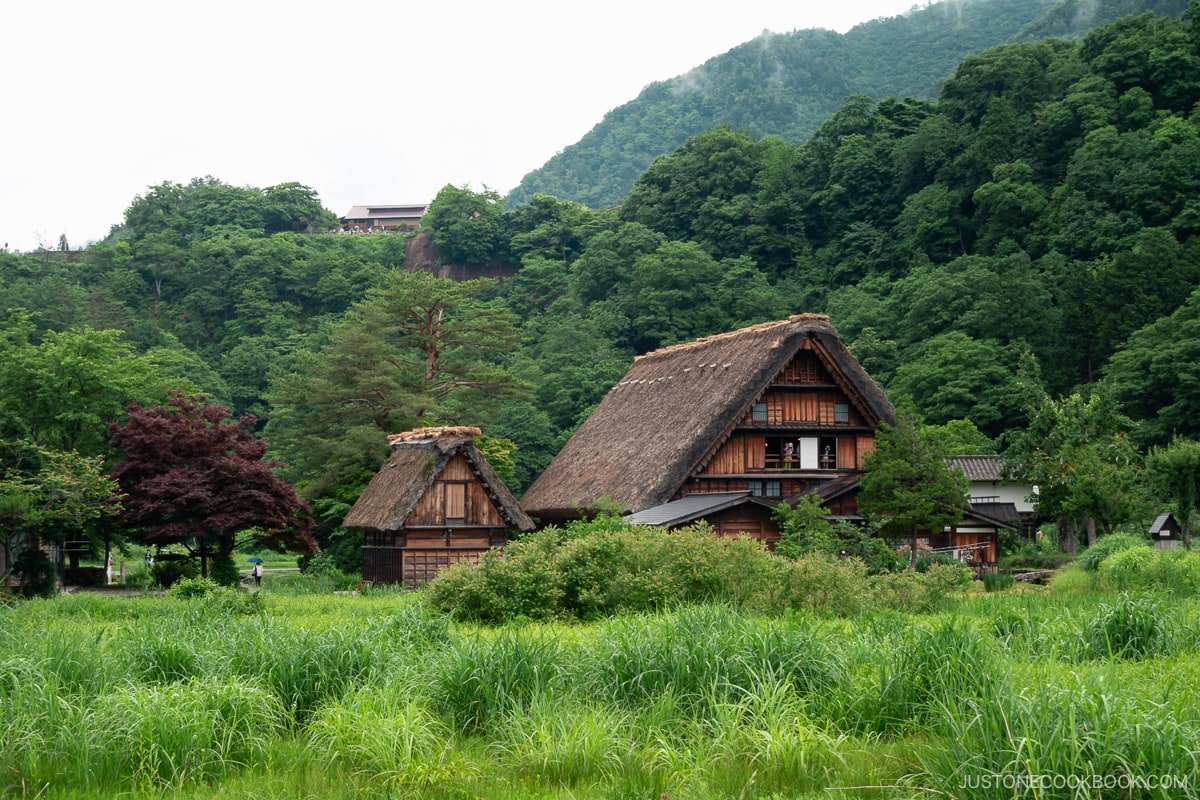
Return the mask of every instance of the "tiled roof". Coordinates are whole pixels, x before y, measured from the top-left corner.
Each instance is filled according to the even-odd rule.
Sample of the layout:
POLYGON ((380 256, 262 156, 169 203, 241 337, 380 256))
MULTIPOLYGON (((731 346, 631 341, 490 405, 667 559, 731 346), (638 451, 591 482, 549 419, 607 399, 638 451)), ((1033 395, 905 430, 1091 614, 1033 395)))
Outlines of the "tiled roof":
POLYGON ((970 481, 1003 481, 1001 458, 995 455, 972 455, 970 456, 958 456, 951 459, 952 463, 959 467, 970 481))

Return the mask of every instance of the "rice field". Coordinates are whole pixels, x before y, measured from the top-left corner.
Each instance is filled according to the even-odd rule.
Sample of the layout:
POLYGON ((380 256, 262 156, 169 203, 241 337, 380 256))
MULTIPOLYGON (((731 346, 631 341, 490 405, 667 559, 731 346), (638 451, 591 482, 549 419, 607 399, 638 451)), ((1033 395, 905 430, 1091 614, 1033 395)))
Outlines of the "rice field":
POLYGON ((1200 797, 1200 614, 1196 599, 1056 588, 964 595, 939 614, 916 616, 884 610, 845 619, 796 614, 768 618, 713 604, 574 625, 520 623, 494 629, 461 625, 428 610, 418 593, 380 592, 360 596, 259 594, 255 603, 200 598, 68 596, 0 609, 0 797, 25 798, 624 798, 1175 798, 1200 797))

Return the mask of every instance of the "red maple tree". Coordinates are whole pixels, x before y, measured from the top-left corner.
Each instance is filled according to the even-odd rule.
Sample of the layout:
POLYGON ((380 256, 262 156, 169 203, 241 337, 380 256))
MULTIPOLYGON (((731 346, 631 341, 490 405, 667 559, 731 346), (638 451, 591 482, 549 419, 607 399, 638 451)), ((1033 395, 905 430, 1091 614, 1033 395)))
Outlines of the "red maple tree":
POLYGON ((273 471, 281 463, 264 459, 269 443, 252 435, 256 419, 248 414, 234 421, 225 407, 205 404, 207 397, 174 392, 167 404, 149 408, 129 406, 124 424, 111 423, 112 443, 125 457, 112 471, 126 494, 124 520, 128 526, 142 530, 137 538, 144 544, 181 544, 201 560, 201 574, 207 578, 209 555, 229 560, 241 533, 255 545, 279 552, 315 553, 311 511, 290 486, 273 471))

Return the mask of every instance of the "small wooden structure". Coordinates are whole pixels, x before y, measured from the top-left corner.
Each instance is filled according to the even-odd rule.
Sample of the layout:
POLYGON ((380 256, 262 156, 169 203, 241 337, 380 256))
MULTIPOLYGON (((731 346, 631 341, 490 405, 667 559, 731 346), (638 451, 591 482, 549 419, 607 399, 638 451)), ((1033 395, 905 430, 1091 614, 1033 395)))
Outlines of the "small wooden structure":
POLYGON ((930 538, 929 543, 933 551, 948 554, 975 570, 978 577, 984 572, 994 572, 998 571, 999 551, 999 538, 1001 530, 1017 531, 1021 522, 1012 503, 972 503, 964 510, 962 520, 956 524, 943 528, 942 532, 930 538))
POLYGON ((418 587, 433 579, 440 570, 461 561, 477 562, 483 552, 506 544, 510 530, 530 531, 534 526, 474 443, 480 429, 471 427, 422 428, 390 437, 391 453, 342 522, 344 528, 364 531, 363 581, 418 587))
MULTIPOLYGON (((723 535, 751 535, 769 544, 778 539, 779 529, 769 513, 771 505, 830 484, 853 492, 880 423, 894 423, 893 405, 843 344, 825 315, 803 314, 662 349, 636 358, 628 374, 609 393, 522 497, 523 510, 547 523, 587 516, 594 509, 615 505, 635 521, 671 527, 704 518, 723 535)), ((855 507, 851 496, 837 492, 838 514, 852 514, 855 507)))
POLYGON ((1157 550, 1173 550, 1178 548, 1182 541, 1182 528, 1172 513, 1167 512, 1158 515, 1150 527, 1149 534, 1157 550))

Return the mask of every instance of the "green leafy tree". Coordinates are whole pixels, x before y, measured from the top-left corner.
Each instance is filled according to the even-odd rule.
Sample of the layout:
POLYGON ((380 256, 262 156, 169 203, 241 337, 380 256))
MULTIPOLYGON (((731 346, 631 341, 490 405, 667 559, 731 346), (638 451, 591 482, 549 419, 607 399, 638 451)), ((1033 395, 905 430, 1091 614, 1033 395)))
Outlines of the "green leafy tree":
POLYGON ((311 483, 305 494, 324 492, 336 483, 360 481, 371 474, 386 452, 385 435, 428 424, 480 424, 497 413, 500 404, 526 399, 529 387, 501 365, 498 358, 517 346, 520 335, 514 316, 500 304, 481 298, 495 287, 490 280, 455 282, 423 273, 393 273, 384 287, 370 293, 334 330, 329 344, 319 352, 298 357, 293 368, 273 377, 271 393, 274 409, 266 430, 293 466, 293 474, 311 483))
POLYGON ((1136 519, 1145 505, 1138 473, 1139 454, 1129 435, 1132 424, 1110 391, 1100 385, 1088 396, 1076 393, 1054 400, 1038 385, 1029 383, 1025 372, 1022 382, 1027 400, 1028 427, 1010 437, 1004 458, 1013 476, 1038 487, 1037 506, 1039 515, 1058 520, 1060 550, 1070 553, 1078 552, 1080 531, 1085 530, 1089 547, 1095 541, 1097 523, 1109 534, 1119 524, 1136 519))
POLYGON ((22 551, 37 549, 39 542, 62 542, 94 533, 93 522, 118 513, 121 507, 118 485, 108 474, 102 458, 97 456, 87 457, 74 452, 48 449, 27 441, 0 441, 0 551, 4 556, 0 563, 9 567, 0 577, 2 583, 22 551))
POLYGON ((792 501, 778 504, 772 512, 773 519, 779 524, 781 537, 775 548, 775 553, 788 558, 797 558, 808 553, 818 552, 827 555, 838 554, 839 540, 833 525, 826 518, 828 511, 815 494, 804 494, 792 501))
POLYGON ((947 453, 940 448, 937 440, 925 434, 922 420, 910 406, 897 408, 896 424, 882 424, 875 438, 875 450, 867 455, 865 462, 866 471, 860 479, 859 507, 864 514, 873 519, 886 534, 907 537, 910 550, 910 568, 916 569, 918 535, 922 533, 935 533, 960 520, 967 501, 968 482, 964 474, 948 464, 947 453))
POLYGON ((723 329, 727 320, 727 310, 720 292, 721 266, 700 245, 690 242, 666 242, 653 253, 640 257, 635 263, 630 293, 622 299, 636 335, 630 343, 637 352, 646 352, 663 346, 691 340, 723 329))
POLYGON ((1114 354, 1106 369, 1106 381, 1136 420, 1140 441, 1165 445, 1174 435, 1193 437, 1200 436, 1200 307, 1200 289, 1196 289, 1179 309, 1150 323, 1131 335, 1122 349, 1114 354))
POLYGON ((995 453, 996 443, 980 430, 970 419, 953 419, 941 424, 924 426, 924 435, 934 440, 938 449, 950 456, 978 455, 995 453))
POLYGON ((954 419, 969 419, 986 432, 995 435, 1019 423, 1019 411, 1012 402, 1009 388, 1014 376, 1016 358, 1010 349, 986 340, 975 340, 963 333, 952 331, 935 337, 913 350, 907 362, 900 365, 887 388, 895 396, 908 397, 934 423, 941 424, 954 419))
POLYGON ((1200 442, 1176 436, 1167 447, 1153 447, 1146 458, 1145 473, 1151 486, 1171 501, 1182 534, 1184 546, 1190 549, 1192 541, 1192 522, 1200 494, 1200 442))
POLYGON ((117 330, 98 331, 87 328, 63 332, 47 331, 40 342, 33 341, 34 327, 30 316, 16 312, 0 328, 0 406, 0 430, 4 436, 27 439, 50 450, 76 451, 89 456, 108 452, 108 424, 122 417, 126 405, 166 399, 166 386, 185 382, 171 377, 154 357, 137 355, 117 330))
POLYGON ((501 197, 494 191, 486 189, 480 192, 473 192, 469 188, 447 185, 438 192, 421 221, 421 228, 430 230, 442 263, 466 265, 486 262, 496 254, 499 243, 498 227, 502 206, 501 197))

